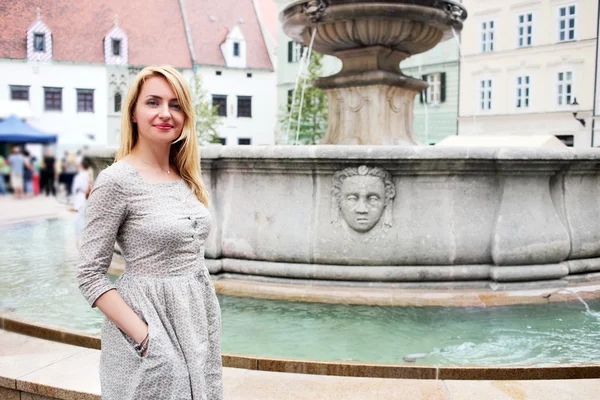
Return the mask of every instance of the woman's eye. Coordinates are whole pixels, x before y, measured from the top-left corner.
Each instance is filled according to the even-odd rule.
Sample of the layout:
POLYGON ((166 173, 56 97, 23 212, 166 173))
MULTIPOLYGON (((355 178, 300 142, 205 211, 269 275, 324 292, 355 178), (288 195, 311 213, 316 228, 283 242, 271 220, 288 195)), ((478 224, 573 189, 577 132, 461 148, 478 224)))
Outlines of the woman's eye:
POLYGON ((357 197, 355 196, 348 196, 347 199, 347 201, 351 202, 355 202, 357 199, 357 197))
POLYGON ((374 203, 378 201, 379 201, 379 197, 375 196, 371 196, 370 198, 369 196, 369 201, 372 203, 374 203))
POLYGON ((177 103, 173 103, 175 104, 171 104, 171 107, 178 110, 181 110, 181 106, 177 103))
POLYGON ((146 104, 151 106, 155 106, 159 104, 158 103, 156 100, 149 100, 146 104))

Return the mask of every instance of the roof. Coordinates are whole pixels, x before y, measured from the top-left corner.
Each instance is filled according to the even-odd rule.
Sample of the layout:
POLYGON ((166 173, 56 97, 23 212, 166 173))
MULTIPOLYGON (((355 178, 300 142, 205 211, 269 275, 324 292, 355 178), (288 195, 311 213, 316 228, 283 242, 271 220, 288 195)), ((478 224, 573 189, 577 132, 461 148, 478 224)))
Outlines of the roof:
MULTIPOLYGON (((100 2, 63 0, 0 0, 0 7, 3 17, 2 35, 0 35, 0 58, 26 59, 26 30, 36 19, 36 9, 41 8, 41 18, 51 31, 53 40, 53 60, 84 63, 104 63, 103 40, 105 36, 114 25, 114 16, 118 15, 118 24, 128 36, 129 64, 136 66, 167 64, 180 68, 192 68, 192 60, 187 41, 179 0, 104 0, 100 2)), ((225 66, 219 45, 225 34, 226 28, 232 28, 241 17, 244 21, 241 27, 248 44, 248 68, 273 69, 271 64, 255 11, 252 0, 183 0, 198 63, 225 66), (215 22, 211 22, 209 16, 215 16, 215 22)))

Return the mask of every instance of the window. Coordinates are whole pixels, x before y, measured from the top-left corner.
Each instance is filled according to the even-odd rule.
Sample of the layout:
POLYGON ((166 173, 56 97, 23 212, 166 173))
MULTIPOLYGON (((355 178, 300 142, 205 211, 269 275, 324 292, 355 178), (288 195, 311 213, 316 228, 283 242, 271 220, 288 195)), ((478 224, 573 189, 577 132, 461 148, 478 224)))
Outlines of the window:
POLYGON ((558 106, 566 106, 571 104, 572 96, 572 75, 573 75, 571 71, 567 71, 565 72, 559 72, 557 76, 557 102, 558 106))
POLYGON ((562 141, 565 145, 569 147, 573 147, 574 145, 574 136, 572 135, 556 135, 557 138, 562 141))
POLYGON ((240 56, 240 43, 238 42, 234 42, 233 45, 233 56, 238 57, 240 56))
POLYGON ((518 16, 518 47, 526 47, 532 45, 532 39, 533 17, 533 13, 526 13, 518 16))
POLYGON ((292 89, 287 91, 287 111, 290 112, 291 110, 293 99, 294 94, 294 90, 292 89))
POLYGON ((488 21, 482 22, 481 45, 482 52, 487 52, 494 51, 494 32, 495 22, 492 20, 488 21))
POLYGON ((222 71, 216 71, 216 75, 219 76, 221 76, 222 75, 222 71))
POLYGON ((94 97, 93 99, 94 89, 77 89, 77 112, 94 112, 94 97))
POLYGON ((238 138, 238 145, 251 145, 251 138, 238 138))
POLYGON ((518 76, 517 79, 517 97, 516 108, 529 108, 530 84, 530 76, 518 76))
POLYGON ((217 107, 217 115, 224 117, 228 116, 227 115, 227 96, 225 95, 213 95, 212 98, 212 103, 213 107, 217 107))
POLYGON ((483 111, 492 109, 492 82, 491 78, 486 80, 480 80, 480 110, 483 111))
POLYGON ((112 54, 115 56, 120 56, 121 54, 121 40, 119 39, 112 39, 112 54))
POLYGON ((10 85, 10 96, 11 100, 24 101, 28 101, 29 99, 29 86, 22 86, 10 85))
POLYGON ((37 52, 45 52, 45 35, 42 33, 34 33, 34 51, 37 52))
POLYGON ((288 44, 288 63, 295 63, 299 62, 301 58, 305 48, 306 47, 299 43, 295 43, 294 41, 289 41, 288 44))
POLYGON ((426 90, 426 95, 427 103, 431 105, 436 105, 440 103, 441 99, 441 73, 435 73, 433 74, 427 75, 427 82, 429 86, 426 90))
POLYGON ((44 87, 44 97, 45 111, 62 111, 62 88, 44 87))
POLYGON ((219 141, 221 145, 226 145, 227 143, 227 139, 223 137, 221 137, 220 136, 219 141))
POLYGON ((252 78, 252 73, 247 73, 247 78, 252 78))
POLYGON ((420 98, 419 100, 421 104, 426 103, 432 105, 438 105, 445 102, 446 98, 446 82, 446 75, 445 71, 440 73, 435 73, 426 75, 422 75, 422 80, 428 83, 428 88, 424 90, 420 93, 420 98))
POLYGON ((560 42, 565 41, 575 40, 575 31, 576 7, 577 6, 573 5, 566 6, 560 7, 558 12, 559 40, 560 42))
POLYGON ((237 116, 240 117, 252 117, 252 101, 251 103, 252 98, 249 96, 237 96, 237 100, 238 104, 237 105, 238 111, 237 116))
POLYGON ((114 96, 114 112, 117 113, 121 111, 122 103, 122 96, 118 91, 114 96))

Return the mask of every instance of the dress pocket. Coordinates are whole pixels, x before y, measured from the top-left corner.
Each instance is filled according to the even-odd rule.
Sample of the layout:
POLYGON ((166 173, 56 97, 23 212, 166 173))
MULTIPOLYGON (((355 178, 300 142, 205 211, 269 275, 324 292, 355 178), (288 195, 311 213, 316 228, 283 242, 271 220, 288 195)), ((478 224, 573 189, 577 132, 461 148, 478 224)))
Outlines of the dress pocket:
POLYGON ((126 345, 135 356, 139 358, 148 358, 149 354, 150 354, 150 350, 152 339, 151 325, 143 318, 141 319, 147 323, 148 329, 148 347, 144 356, 139 355, 134 346, 137 344, 133 338, 132 338, 119 328, 113 324, 117 329, 125 341, 126 345))

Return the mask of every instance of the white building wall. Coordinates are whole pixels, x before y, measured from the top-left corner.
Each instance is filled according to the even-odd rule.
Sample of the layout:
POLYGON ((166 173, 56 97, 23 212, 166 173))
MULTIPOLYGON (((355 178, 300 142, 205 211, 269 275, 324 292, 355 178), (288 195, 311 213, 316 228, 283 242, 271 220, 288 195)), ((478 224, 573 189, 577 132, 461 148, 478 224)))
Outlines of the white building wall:
POLYGON ((521 0, 492 0, 486 1, 464 0, 463 4, 469 12, 462 34, 463 61, 461 65, 459 120, 459 135, 495 134, 499 135, 532 134, 574 135, 575 147, 589 147, 591 143, 591 112, 593 108, 593 85, 595 74, 598 0, 545 0, 525 3, 521 0), (577 8, 575 40, 566 42, 558 42, 558 7, 575 4, 577 8), (580 105, 575 108, 557 104, 557 75, 559 71, 573 71, 572 95, 580 105), (517 19, 521 13, 533 13, 533 29, 532 46, 518 48, 517 19), (517 76, 529 75, 531 79, 529 108, 521 109, 516 107, 517 76), (494 52, 481 52, 482 22, 494 20, 494 52), (480 110, 480 81, 486 79, 493 80, 492 110, 480 110), (586 120, 585 128, 573 118, 572 111, 579 111, 578 117, 586 120))
POLYGON ((25 85, 30 86, 29 101, 32 116, 26 120, 33 126, 45 132, 58 134, 58 149, 77 150, 85 145, 91 147, 106 147, 107 115, 106 100, 107 92, 106 69, 104 65, 29 62, 18 60, 0 60, 0 99, 10 102, 10 90, 9 85, 25 85), (62 111, 44 111, 44 87, 62 87, 62 111), (82 89, 94 89, 94 113, 77 111, 77 88, 82 89), (92 135, 96 140, 89 139, 88 135, 92 135))
MULTIPOLYGON (((273 145, 276 120, 276 75, 274 71, 209 67, 200 67, 197 72, 202 75, 204 88, 208 91, 209 95, 227 95, 227 117, 223 117, 223 123, 219 129, 220 136, 226 139, 228 145, 237 145, 240 138, 251 138, 251 145, 273 145), (237 117, 237 96, 252 96, 252 117, 237 117), (221 76, 216 75, 216 71, 221 71, 221 76)), ((190 81, 194 73, 189 70, 184 73, 190 81)))

